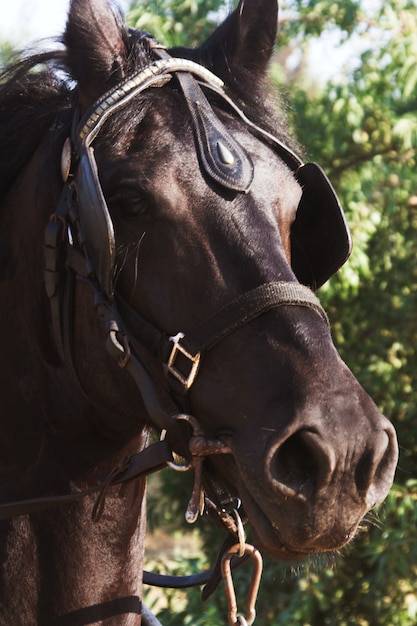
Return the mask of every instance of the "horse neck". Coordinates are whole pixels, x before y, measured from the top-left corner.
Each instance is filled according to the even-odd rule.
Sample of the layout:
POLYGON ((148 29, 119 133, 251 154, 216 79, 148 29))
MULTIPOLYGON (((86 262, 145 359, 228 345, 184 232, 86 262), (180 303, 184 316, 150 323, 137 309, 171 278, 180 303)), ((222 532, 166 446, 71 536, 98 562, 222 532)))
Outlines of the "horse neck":
POLYGON ((2 583, 0 591, 0 623, 5 624, 32 624, 36 614, 36 623, 42 626, 53 624, 79 624, 102 623, 117 626, 132 626, 140 623, 140 606, 145 524, 144 509, 145 505, 144 484, 128 486, 122 495, 116 492, 109 494, 104 514, 99 523, 91 522, 92 501, 88 498, 76 504, 26 517, 17 518, 1 525, 2 561, 0 572, 2 583))

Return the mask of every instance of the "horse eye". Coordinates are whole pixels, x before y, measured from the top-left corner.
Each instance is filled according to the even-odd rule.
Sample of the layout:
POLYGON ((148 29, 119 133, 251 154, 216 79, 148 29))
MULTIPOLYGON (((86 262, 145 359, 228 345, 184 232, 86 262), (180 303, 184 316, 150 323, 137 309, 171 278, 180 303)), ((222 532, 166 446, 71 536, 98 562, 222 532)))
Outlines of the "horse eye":
POLYGON ((145 214, 148 210, 149 207, 147 201, 142 197, 138 195, 121 195, 112 199, 112 204, 122 217, 136 217, 145 214))

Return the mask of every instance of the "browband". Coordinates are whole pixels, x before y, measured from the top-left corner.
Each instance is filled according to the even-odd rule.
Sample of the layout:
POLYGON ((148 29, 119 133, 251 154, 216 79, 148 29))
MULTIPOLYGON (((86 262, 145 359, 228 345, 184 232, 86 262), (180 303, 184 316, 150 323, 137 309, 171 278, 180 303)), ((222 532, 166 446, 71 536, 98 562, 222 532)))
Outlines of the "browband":
POLYGON ((206 68, 190 60, 173 57, 168 58, 157 60, 128 78, 104 94, 87 112, 80 121, 76 131, 76 138, 88 145, 92 142, 106 119, 118 109, 126 104, 147 88, 158 82, 160 76, 166 74, 167 81, 171 79, 170 72, 188 72, 209 83, 221 89, 224 85, 223 81, 206 68))

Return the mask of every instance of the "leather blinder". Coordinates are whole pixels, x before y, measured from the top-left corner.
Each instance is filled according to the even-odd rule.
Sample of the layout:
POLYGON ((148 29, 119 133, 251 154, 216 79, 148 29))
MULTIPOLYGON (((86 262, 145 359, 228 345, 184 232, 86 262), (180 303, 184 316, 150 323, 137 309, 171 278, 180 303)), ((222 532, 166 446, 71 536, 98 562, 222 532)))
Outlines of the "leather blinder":
POLYGON ((308 163, 299 167, 295 174, 297 180, 302 187, 303 193, 291 231, 291 264, 294 272, 300 282, 314 289, 320 288, 346 261, 352 251, 352 240, 342 207, 330 182, 320 166, 315 163, 308 163))
POLYGON ((115 256, 115 240, 113 224, 99 181, 97 167, 92 146, 83 150, 81 157, 76 180, 80 221, 82 233, 97 276, 97 281, 110 301, 113 297, 113 279, 115 256))

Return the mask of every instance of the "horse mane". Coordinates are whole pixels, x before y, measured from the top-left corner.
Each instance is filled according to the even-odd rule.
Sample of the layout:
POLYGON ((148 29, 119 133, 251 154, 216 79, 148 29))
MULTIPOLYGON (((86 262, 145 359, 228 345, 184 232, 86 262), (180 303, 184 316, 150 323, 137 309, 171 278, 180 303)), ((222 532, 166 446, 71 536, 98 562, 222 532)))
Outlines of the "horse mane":
POLYGON ((0 77, 0 149, 0 166, 2 173, 0 180, 0 202, 2 201, 21 171, 34 153, 58 112, 70 106, 70 91, 64 80, 60 79, 57 67, 62 59, 62 51, 36 53, 13 62, 3 71, 0 77))
MULTIPOLYGON (((17 61, 13 61, 0 73, 0 166, 2 173, 0 180, 0 203, 2 202, 22 170, 33 155, 47 132, 53 125, 59 114, 71 108, 76 100, 77 88, 72 77, 71 67, 66 50, 63 48, 50 51, 23 55, 17 61)), ((229 76, 230 80, 229 91, 252 121, 273 133, 292 147, 299 150, 295 141, 288 132, 288 127, 282 103, 258 86, 254 89, 253 76, 240 68, 231 68, 229 76)), ((129 54, 127 72, 139 70, 150 62, 149 51, 144 34, 138 31, 128 31, 120 24, 120 28, 124 28, 124 37, 130 49, 129 54)), ((207 65, 197 49, 176 48, 170 51, 173 55, 191 59, 207 65)))

